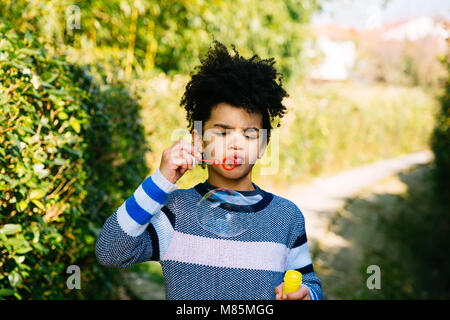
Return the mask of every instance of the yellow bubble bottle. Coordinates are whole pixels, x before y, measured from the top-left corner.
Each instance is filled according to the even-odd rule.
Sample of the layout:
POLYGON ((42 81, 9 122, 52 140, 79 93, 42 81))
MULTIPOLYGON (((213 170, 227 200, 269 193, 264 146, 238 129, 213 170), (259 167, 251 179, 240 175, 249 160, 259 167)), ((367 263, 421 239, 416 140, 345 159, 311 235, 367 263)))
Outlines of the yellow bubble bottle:
POLYGON ((285 294, 289 292, 294 292, 298 290, 299 289, 302 282, 302 275, 299 271, 293 270, 287 270, 285 274, 284 279, 284 283, 283 287, 282 294, 285 294))

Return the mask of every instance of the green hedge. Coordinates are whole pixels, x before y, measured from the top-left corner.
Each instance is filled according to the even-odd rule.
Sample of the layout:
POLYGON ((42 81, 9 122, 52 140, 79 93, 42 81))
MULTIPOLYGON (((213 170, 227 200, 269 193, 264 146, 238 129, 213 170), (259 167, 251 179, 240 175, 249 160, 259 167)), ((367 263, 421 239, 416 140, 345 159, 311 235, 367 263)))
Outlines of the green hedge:
POLYGON ((439 112, 436 117, 435 126, 431 140, 431 146, 435 156, 435 166, 434 175, 436 183, 436 192, 440 199, 448 205, 450 204, 450 60, 448 55, 446 60, 443 60, 448 70, 448 75, 444 82, 443 93, 440 97, 441 107, 439 112))
POLYGON ((0 298, 34 299, 101 298, 112 297, 116 273, 99 265, 94 255, 95 240, 104 221, 148 174, 144 159, 147 149, 142 126, 139 119, 140 107, 123 86, 112 87, 94 80, 85 69, 67 63, 63 57, 50 57, 32 33, 19 34, 0 21, 0 274, 0 298), (81 290, 67 288, 67 267, 73 263, 81 267, 81 290))
POLYGON ((42 0, 37 1, 23 0, 2 0, 0 4, 0 17, 12 22, 15 30, 33 30, 53 44, 51 50, 67 52, 69 59, 76 59, 84 64, 101 63, 109 73, 117 76, 133 73, 139 77, 152 73, 179 74, 188 74, 198 63, 198 57, 205 53, 214 38, 227 45, 234 43, 241 54, 245 56, 257 53, 261 56, 274 56, 281 73, 288 79, 304 71, 305 61, 303 42, 308 35, 307 24, 311 16, 317 9, 319 5, 317 0, 288 0, 278 1, 236 0, 232 1, 222 0, 209 1, 201 0, 177 1, 126 0, 64 1, 42 0), (80 14, 80 29, 67 30, 67 24, 74 15, 70 9, 70 5, 76 5, 80 14))

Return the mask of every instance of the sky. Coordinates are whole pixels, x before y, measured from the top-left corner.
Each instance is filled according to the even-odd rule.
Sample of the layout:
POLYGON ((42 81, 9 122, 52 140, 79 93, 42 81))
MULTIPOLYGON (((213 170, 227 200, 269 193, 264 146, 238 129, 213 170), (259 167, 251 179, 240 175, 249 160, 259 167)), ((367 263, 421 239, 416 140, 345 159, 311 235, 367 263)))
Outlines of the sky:
POLYGON ((353 28, 364 29, 376 28, 383 24, 397 21, 413 17, 421 16, 425 15, 434 17, 441 16, 450 19, 450 0, 389 0, 386 5, 382 5, 387 1, 381 0, 322 0, 324 10, 314 15, 312 19, 312 24, 327 24, 331 23, 353 28))

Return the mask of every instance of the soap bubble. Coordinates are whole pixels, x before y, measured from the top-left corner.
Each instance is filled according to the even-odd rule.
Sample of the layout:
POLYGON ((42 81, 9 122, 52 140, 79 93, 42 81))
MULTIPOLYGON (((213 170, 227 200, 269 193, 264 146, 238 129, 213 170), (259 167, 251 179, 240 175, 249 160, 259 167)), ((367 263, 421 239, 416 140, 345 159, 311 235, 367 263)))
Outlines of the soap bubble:
POLYGON ((206 230, 222 237, 234 237, 239 235, 246 231, 250 225, 252 220, 253 214, 249 201, 239 192, 226 188, 217 188, 207 192, 197 204, 197 216, 200 226, 206 230))

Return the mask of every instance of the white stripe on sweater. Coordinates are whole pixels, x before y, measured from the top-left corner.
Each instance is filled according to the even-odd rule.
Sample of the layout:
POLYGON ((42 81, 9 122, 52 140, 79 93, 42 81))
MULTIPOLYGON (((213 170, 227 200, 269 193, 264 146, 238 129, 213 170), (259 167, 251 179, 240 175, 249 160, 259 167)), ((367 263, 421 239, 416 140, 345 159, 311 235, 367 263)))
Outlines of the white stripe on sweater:
POLYGON ((308 265, 312 263, 310 256, 308 247, 308 243, 307 242, 302 245, 298 247, 291 249, 287 258, 286 266, 286 270, 289 270, 301 268, 308 265))
MULTIPOLYGON (((141 225, 132 219, 126 209, 125 201, 119 208, 117 214, 117 218, 120 226, 124 232, 131 236, 136 237, 143 233, 147 227, 148 223, 141 225)), ((147 212, 152 215, 158 214, 163 206, 153 200, 143 189, 142 184, 134 191, 134 196, 138 205, 147 212)), ((173 192, 178 187, 177 183, 173 184, 164 177, 158 168, 151 177, 154 183, 162 190, 167 193, 173 192)), ((167 236, 164 233, 163 238, 167 236)), ((165 238, 162 242, 165 243, 165 238)), ((169 225, 171 227, 170 222, 169 225)))
POLYGON ((171 241, 174 230, 168 218, 164 212, 160 211, 152 217, 151 222, 154 227, 158 237, 160 256, 161 257, 164 255, 168 248, 171 241))
POLYGON ((187 234, 176 231, 174 231, 169 248, 160 261, 167 260, 211 266, 275 271, 284 272, 286 260, 289 250, 285 245, 273 242, 249 242, 210 238, 187 234))
POLYGON ((150 214, 153 215, 160 211, 162 207, 159 203, 155 201, 148 195, 147 194, 142 187, 142 183, 136 190, 134 193, 134 196, 138 205, 150 214))
POLYGON ((120 226, 122 230, 130 236, 135 237, 136 237, 143 233, 148 225, 148 223, 142 225, 133 220, 128 213, 125 207, 125 201, 119 208, 117 212, 117 219, 120 226))
POLYGON ((178 186, 177 183, 173 184, 161 173, 159 168, 158 168, 151 177, 152 177, 153 182, 162 190, 166 193, 170 193, 177 189, 178 186))

